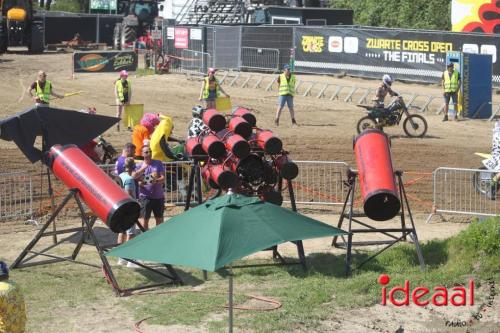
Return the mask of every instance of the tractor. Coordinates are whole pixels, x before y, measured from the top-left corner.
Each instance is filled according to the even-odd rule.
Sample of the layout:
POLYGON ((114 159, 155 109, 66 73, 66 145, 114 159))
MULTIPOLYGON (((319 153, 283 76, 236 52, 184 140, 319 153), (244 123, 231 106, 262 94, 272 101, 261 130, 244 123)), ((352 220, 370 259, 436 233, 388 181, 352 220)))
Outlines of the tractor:
POLYGON ((43 37, 44 31, 42 18, 35 16, 35 12, 33 8, 33 0, 0 0, 0 7, 1 11, 0 22, 0 53, 6 52, 8 47, 14 47, 16 46, 27 47, 30 53, 42 53, 44 49, 44 42, 43 37))
POLYGON ((125 0, 123 1, 119 1, 119 7, 118 11, 123 13, 125 15, 122 22, 115 25, 113 38, 114 44, 114 48, 120 50, 130 43, 134 43, 136 39, 147 34, 147 32, 154 24, 155 19, 158 17, 158 3, 165 0, 125 0))

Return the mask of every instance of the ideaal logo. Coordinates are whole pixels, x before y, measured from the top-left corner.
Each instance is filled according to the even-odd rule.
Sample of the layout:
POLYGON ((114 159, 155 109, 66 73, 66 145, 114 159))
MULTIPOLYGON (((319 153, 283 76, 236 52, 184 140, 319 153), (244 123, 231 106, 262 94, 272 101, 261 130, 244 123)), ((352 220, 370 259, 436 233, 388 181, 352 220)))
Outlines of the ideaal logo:
MULTIPOLYGON (((474 306, 475 285, 474 280, 469 280, 467 286, 454 286, 450 291, 444 286, 435 286, 432 291, 429 288, 421 286, 411 289, 410 280, 405 280, 404 286, 395 286, 388 291, 385 286, 390 282, 390 277, 385 274, 381 274, 378 279, 378 283, 382 285, 382 305, 386 306, 388 302, 396 306, 409 306, 411 302, 416 305, 421 307, 429 305, 430 303, 436 306, 474 306)), ((459 327, 472 326, 475 322, 479 322, 488 309, 493 307, 494 300, 496 293, 494 279, 489 279, 487 282, 487 294, 484 301, 480 305, 477 311, 473 312, 468 320, 445 320, 445 326, 450 327, 459 327)))
POLYGON ((89 54, 82 57, 78 61, 79 66, 86 71, 95 72, 102 70, 106 65, 109 61, 109 60, 105 58, 98 54, 89 54))
MULTIPOLYGON (((462 286, 455 286, 450 291, 444 286, 435 286, 432 291, 428 287, 419 286, 411 290, 409 279, 404 281, 404 286, 394 286, 388 293, 386 287, 382 287, 382 305, 386 305, 389 302, 396 306, 408 306, 411 302, 418 306, 425 306, 431 303, 436 306, 446 306, 450 305, 455 306, 459 306, 474 305, 474 296, 475 286, 473 280, 469 280, 468 287, 462 286), (403 298, 397 298, 397 296, 403 296, 403 298)), ((385 274, 381 274, 378 279, 379 284, 386 286, 390 281, 390 277, 385 274)))

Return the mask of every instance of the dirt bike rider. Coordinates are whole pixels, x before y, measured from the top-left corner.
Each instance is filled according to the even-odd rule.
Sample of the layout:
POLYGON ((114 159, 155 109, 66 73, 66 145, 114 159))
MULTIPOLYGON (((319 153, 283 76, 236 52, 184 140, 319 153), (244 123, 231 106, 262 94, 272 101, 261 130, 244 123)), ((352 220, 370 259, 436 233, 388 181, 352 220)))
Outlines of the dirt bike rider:
POLYGON ((384 104, 385 97, 386 97, 388 93, 390 96, 399 96, 399 94, 393 91, 391 87, 393 80, 391 76, 387 74, 383 75, 383 76, 381 85, 377 88, 376 93, 372 100, 374 103, 374 107, 383 109, 386 116, 390 116, 392 112, 391 110, 385 109, 384 104))
POLYGON ((208 129, 208 128, 204 123, 202 119, 203 113, 205 110, 202 106, 198 105, 192 108, 192 119, 190 122, 188 126, 188 131, 187 138, 195 137, 199 136, 202 132, 208 129))
POLYGON ((496 174, 492 177, 491 184, 491 190, 488 192, 486 194, 489 199, 494 200, 496 199, 496 193, 499 181, 500 181, 500 122, 496 122, 493 130, 491 158, 482 161, 483 165, 489 170, 496 172, 496 174))

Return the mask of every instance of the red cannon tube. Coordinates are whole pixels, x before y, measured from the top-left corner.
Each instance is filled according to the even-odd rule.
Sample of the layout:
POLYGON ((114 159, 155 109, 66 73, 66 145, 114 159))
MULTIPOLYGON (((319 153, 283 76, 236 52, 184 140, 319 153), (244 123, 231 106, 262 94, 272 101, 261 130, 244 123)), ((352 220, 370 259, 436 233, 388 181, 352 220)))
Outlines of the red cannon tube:
POLYGON ((235 156, 239 158, 243 158, 247 157, 250 153, 250 144, 243 137, 239 135, 224 129, 216 134, 219 139, 224 142, 226 149, 232 153, 235 156))
POLYGON ((396 216, 400 209, 401 204, 399 198, 394 175, 388 138, 381 130, 374 129, 364 131, 355 138, 354 143, 354 149, 358 171, 361 193, 364 203, 364 212, 370 218, 377 221, 383 221, 388 220, 396 216))
POLYGON ((280 155, 282 156, 278 156, 275 160, 275 164, 280 173, 281 177, 285 179, 290 180, 294 179, 298 176, 299 170, 297 164, 292 161, 287 155, 280 155))
POLYGON ((282 150, 282 141, 274 135, 272 131, 266 130, 257 130, 255 137, 258 146, 262 149, 269 154, 279 154, 282 150))
POLYGON ((79 194, 82 199, 97 216, 108 225, 111 230, 117 233, 124 232, 132 226, 138 220, 140 212, 140 205, 133 199, 92 161, 75 145, 67 145, 63 146, 57 145, 50 148, 49 155, 48 164, 55 176, 59 179, 70 189, 75 188, 79 190, 79 194))
POLYGON ((203 114, 203 122, 212 130, 216 132, 220 131, 226 127, 226 118, 215 109, 207 109, 203 114))
POLYGON ((202 174, 205 180, 209 182, 209 185, 213 188, 218 189, 220 188, 225 190, 229 188, 234 188, 237 184, 238 180, 238 176, 233 172, 224 166, 219 164, 215 165, 211 164, 207 164, 202 170, 202 174))
POLYGON ((244 118, 251 126, 251 127, 255 127, 256 125, 256 118, 248 109, 239 107, 237 108, 236 108, 232 114, 234 115, 232 116, 236 116, 244 118))
POLYGON ((186 150, 189 156, 195 156, 204 155, 206 154, 204 150, 203 149, 202 145, 199 141, 197 137, 192 137, 187 140, 185 146, 186 146, 186 150))
POLYGON ((206 154, 208 154, 211 158, 215 158, 217 159, 225 155, 226 151, 226 149, 224 143, 216 136, 212 134, 210 134, 202 138, 202 147, 206 154))
POLYGON ((228 129, 236 134, 237 134, 248 140, 251 137, 252 133, 252 127, 244 118, 240 117, 234 117, 229 121, 228 128, 228 129))

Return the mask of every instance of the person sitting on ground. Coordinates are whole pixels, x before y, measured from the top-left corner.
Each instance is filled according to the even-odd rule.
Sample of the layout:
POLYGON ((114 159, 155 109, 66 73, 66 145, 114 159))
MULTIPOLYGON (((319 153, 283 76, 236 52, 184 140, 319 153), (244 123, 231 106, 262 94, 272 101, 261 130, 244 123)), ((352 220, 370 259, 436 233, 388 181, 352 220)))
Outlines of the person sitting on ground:
POLYGON ((204 100, 206 104, 206 109, 216 109, 216 100, 220 95, 222 93, 229 98, 230 97, 223 89, 218 80, 215 76, 217 69, 213 68, 209 68, 207 76, 204 78, 203 83, 201 88, 199 100, 204 100))
POLYGON ((372 100, 374 103, 374 107, 376 108, 380 108, 384 109, 385 98, 388 94, 391 96, 399 96, 399 94, 393 91, 391 87, 393 82, 393 80, 391 76, 387 74, 383 75, 383 76, 381 85, 377 88, 376 93, 373 99, 372 100))
POLYGON ((25 332, 26 314, 24 298, 18 286, 11 280, 9 280, 9 271, 5 262, 0 261, 0 332, 5 333, 20 333, 25 332))
POLYGON ((136 149, 135 145, 129 142, 130 143, 126 143, 122 151, 122 153, 118 158, 115 164, 115 175, 119 175, 125 171, 125 162, 126 158, 130 157, 134 157, 135 147, 136 149))

